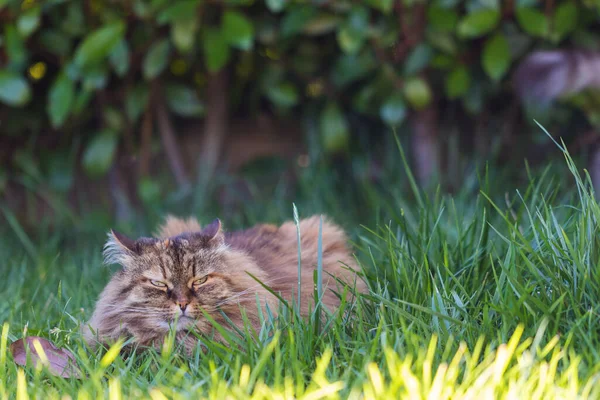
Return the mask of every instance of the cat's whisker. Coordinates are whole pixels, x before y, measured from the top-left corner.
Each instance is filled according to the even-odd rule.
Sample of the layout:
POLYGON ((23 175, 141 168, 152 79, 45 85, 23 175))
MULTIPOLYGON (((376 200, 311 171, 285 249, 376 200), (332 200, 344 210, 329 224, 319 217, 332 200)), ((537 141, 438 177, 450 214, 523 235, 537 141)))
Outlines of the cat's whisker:
POLYGON ((169 313, 168 311, 164 310, 153 310, 141 308, 137 308, 117 307, 110 307, 112 311, 131 312, 139 312, 144 314, 145 315, 164 315, 169 313))
POLYGON ((246 293, 247 297, 242 296, 238 296, 227 299, 220 302, 215 305, 215 307, 220 307, 231 304, 235 303, 239 303, 247 301, 255 301, 256 299, 255 295, 252 293, 246 293))
POLYGON ((245 294, 249 292, 254 292, 256 288, 257 289, 264 286, 262 284, 268 286, 269 284, 276 283, 276 282, 288 279, 287 277, 278 277, 280 278, 276 278, 264 281, 261 285, 259 282, 255 285, 249 287, 239 292, 238 292, 226 300, 225 301, 245 294))
POLYGON ((144 307, 128 306, 124 306, 120 304, 108 304, 107 306, 111 307, 110 308, 126 310, 141 310, 151 312, 153 311, 158 312, 164 312, 167 310, 163 308, 149 307, 144 307))
POLYGON ((132 309, 141 310, 157 310, 155 311, 165 310, 164 308, 154 307, 150 307, 132 306, 128 306, 121 304, 106 304, 112 308, 132 309))
MULTIPOLYGON (((242 291, 238 292, 234 295, 216 304, 217 307, 234 301, 246 295, 251 293, 252 294, 251 298, 255 298, 254 294, 256 289, 263 286, 259 284, 254 286, 253 286, 246 289, 242 291)), ((274 282, 287 279, 286 277, 282 277, 284 278, 279 278, 268 281, 263 283, 267 285, 274 282)))

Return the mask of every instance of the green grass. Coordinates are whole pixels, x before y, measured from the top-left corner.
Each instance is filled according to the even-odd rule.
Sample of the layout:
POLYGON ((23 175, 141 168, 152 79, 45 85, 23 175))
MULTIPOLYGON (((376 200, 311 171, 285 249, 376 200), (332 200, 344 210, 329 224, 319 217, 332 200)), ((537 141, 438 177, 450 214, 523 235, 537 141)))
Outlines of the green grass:
MULTIPOLYGON (((124 357, 106 351, 91 352, 82 345, 77 326, 90 317, 96 296, 108 280, 112 269, 101 266, 101 247, 106 233, 101 227, 91 234, 81 228, 44 230, 29 237, 14 220, 5 227, 0 246, 2 273, 0 281, 0 320, 5 324, 0 344, 0 398, 111 398, 303 398, 308 399, 331 398, 598 398, 600 394, 600 317, 600 208, 589 188, 589 178, 583 178, 566 152, 565 161, 539 172, 526 171, 529 181, 507 181, 487 170, 478 180, 466 180, 464 189, 453 196, 421 193, 405 194, 410 183, 402 173, 403 164, 397 155, 386 160, 384 184, 358 179, 351 187, 345 175, 316 165, 301 173, 296 192, 288 193, 280 187, 239 208, 224 210, 205 200, 188 209, 205 221, 219 215, 230 230, 261 221, 279 222, 293 218, 292 200, 296 203, 300 217, 325 211, 349 231, 372 292, 322 324, 320 332, 318 317, 304 322, 296 317, 293 307, 275 321, 266 316, 264 329, 255 337, 246 334, 229 347, 212 343, 208 351, 187 359, 171 349, 124 357), (6 345, 26 334, 42 336, 74 351, 86 380, 56 378, 43 369, 16 367, 6 345)), ((148 233, 161 214, 176 207, 167 202, 149 209, 130 231, 148 233)))

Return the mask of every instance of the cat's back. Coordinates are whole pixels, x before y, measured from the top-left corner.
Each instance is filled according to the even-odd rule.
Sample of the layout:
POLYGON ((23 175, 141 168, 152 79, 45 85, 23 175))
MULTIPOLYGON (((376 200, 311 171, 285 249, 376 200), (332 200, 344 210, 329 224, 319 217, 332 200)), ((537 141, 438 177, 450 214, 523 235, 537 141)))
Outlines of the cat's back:
MULTIPOLYGON (((367 292, 366 283, 355 274, 359 269, 347 243, 347 237, 343 229, 330 221, 326 217, 314 216, 299 221, 298 226, 292 221, 285 222, 281 226, 269 225, 258 225, 249 229, 230 233, 226 237, 226 241, 231 247, 244 251, 254 259, 259 267, 272 279, 272 287, 283 293, 293 292, 297 288, 298 270, 298 227, 300 231, 301 262, 302 266, 301 278, 303 286, 312 288, 314 275, 319 259, 319 236, 322 246, 323 286, 335 290, 337 284, 335 280, 339 279, 354 287, 357 292, 363 293, 367 292)), ((339 303, 338 297, 330 290, 325 290, 323 300, 329 309, 334 309, 339 303)), ((312 298, 312 291, 303 292, 302 301, 303 309, 308 310, 308 305, 312 298)))
POLYGON ((318 255, 319 234, 321 238, 324 269, 329 270, 343 267, 341 263, 351 267, 355 267, 354 261, 347 244, 347 237, 345 233, 340 227, 323 217, 321 231, 320 226, 321 221, 319 216, 314 216, 300 220, 298 226, 292 221, 285 222, 280 226, 269 224, 261 224, 245 230, 231 232, 226 235, 226 242, 232 247, 246 252, 257 260, 260 266, 268 270, 273 269, 279 270, 283 267, 296 268, 298 259, 298 227, 300 232, 302 256, 301 254, 303 268, 309 268, 316 267, 318 255))
POLYGON ((273 251, 277 246, 277 244, 281 239, 276 225, 268 224, 259 224, 247 229, 227 232, 225 234, 225 241, 232 248, 245 251, 251 254, 261 250, 268 250, 273 251))

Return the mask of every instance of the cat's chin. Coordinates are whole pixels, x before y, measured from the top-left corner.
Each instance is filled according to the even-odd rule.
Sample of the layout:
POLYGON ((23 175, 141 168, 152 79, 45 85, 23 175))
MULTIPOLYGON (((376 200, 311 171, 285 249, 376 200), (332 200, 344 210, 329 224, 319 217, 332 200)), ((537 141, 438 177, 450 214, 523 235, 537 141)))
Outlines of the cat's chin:
POLYGON ((191 317, 187 316, 179 316, 178 320, 177 321, 173 320, 172 323, 177 325, 176 326, 176 331, 180 331, 189 328, 194 325, 195 321, 195 319, 191 317))

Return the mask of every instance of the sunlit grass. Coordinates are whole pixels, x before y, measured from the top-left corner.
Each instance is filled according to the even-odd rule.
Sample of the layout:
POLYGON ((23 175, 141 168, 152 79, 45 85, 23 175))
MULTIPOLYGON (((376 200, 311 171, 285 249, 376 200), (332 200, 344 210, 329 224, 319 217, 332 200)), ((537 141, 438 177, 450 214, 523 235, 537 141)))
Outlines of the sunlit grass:
MULTIPOLYGON (((566 151, 565 162, 556 168, 529 174, 529 184, 500 181, 488 171, 480 179, 479 191, 469 187, 453 196, 418 192, 409 199, 400 188, 403 183, 392 171, 380 185, 361 180, 352 188, 332 172, 316 167, 300 177, 294 199, 299 217, 325 211, 349 231, 371 292, 354 303, 343 301, 342 312, 331 314, 317 307, 311 319, 299 320, 293 304, 282 308, 278 319, 265 315, 263 329, 255 335, 224 333, 231 346, 207 342, 207 350, 186 358, 168 341, 161 354, 153 351, 125 356, 116 349, 91 351, 81 342, 78 327, 90 317, 95 298, 108 280, 111 270, 101 266, 102 230, 91 238, 60 231, 33 239, 11 218, 0 246, 3 273, 0 282, 0 321, 4 324, 0 344, 0 398, 147 398, 158 399, 199 398, 306 399, 339 398, 368 399, 387 398, 434 399, 541 398, 548 399, 599 398, 600 348, 600 209, 586 174, 581 174, 566 151), (8 344, 28 334, 45 337, 73 352, 84 379, 61 379, 33 366, 17 367, 8 351, 8 344)), ((290 198, 277 194, 235 210, 223 210, 207 203, 202 208, 190 210, 204 221, 219 215, 229 230, 260 221, 279 222, 295 218, 290 198)), ((395 172, 405 165, 398 158, 386 168, 395 172)), ((151 230, 152 215, 139 222, 151 230)), ((300 289, 319 293, 318 275, 315 287, 300 289)), ((169 209, 156 208, 156 216, 169 209)))
POLYGON ((109 399, 147 397, 154 399, 200 398, 278 399, 287 398, 312 399, 339 398, 364 399, 382 399, 399 398, 422 399, 535 398, 558 399, 595 398, 600 397, 599 373, 584 379, 580 378, 580 357, 561 348, 557 336, 541 347, 540 335, 533 338, 522 338, 523 327, 519 326, 507 342, 494 348, 480 338, 472 348, 461 342, 455 352, 444 352, 439 349, 437 336, 433 336, 427 345, 407 355, 401 355, 390 346, 382 346, 380 361, 365 361, 358 369, 345 372, 335 365, 333 351, 329 348, 315 357, 314 368, 305 371, 299 364, 296 373, 286 369, 277 375, 272 366, 288 364, 293 367, 295 361, 283 361, 283 353, 275 351, 281 338, 277 334, 259 357, 271 362, 254 364, 238 363, 231 368, 219 365, 212 359, 202 362, 171 357, 164 359, 154 356, 132 362, 126 362, 116 357, 103 358, 99 365, 89 366, 88 378, 83 381, 70 381, 50 375, 41 367, 27 372, 19 367, 2 365, 0 384, 0 394, 4 399, 15 393, 18 398, 64 398, 67 394, 74 398, 93 398, 107 393, 109 399))

